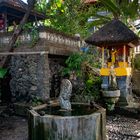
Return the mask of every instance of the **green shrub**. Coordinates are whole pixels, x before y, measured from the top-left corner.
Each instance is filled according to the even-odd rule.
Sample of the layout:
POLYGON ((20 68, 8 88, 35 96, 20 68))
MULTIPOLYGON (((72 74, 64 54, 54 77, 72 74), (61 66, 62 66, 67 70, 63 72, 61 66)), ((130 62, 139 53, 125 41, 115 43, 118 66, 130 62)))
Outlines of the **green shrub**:
POLYGON ((99 58, 98 53, 94 54, 89 51, 88 53, 84 53, 80 52, 81 53, 75 53, 70 56, 66 61, 66 66, 62 71, 62 76, 66 75, 70 75, 69 76, 74 72, 77 78, 81 80, 81 82, 79 84, 82 82, 84 83, 84 86, 82 87, 76 86, 76 90, 74 91, 74 95, 72 99, 72 101, 79 102, 88 102, 90 100, 94 100, 94 101, 98 100, 100 96, 101 82, 101 78, 97 75, 95 73, 94 74, 90 68, 90 70, 86 67, 88 66, 96 68, 99 68, 100 66, 99 58))
POLYGON ((134 60, 134 68, 140 70, 140 55, 136 55, 135 59, 134 60))
POLYGON ((0 68, 0 69, 0 78, 4 78, 5 74, 6 76, 7 70, 8 69, 0 68))

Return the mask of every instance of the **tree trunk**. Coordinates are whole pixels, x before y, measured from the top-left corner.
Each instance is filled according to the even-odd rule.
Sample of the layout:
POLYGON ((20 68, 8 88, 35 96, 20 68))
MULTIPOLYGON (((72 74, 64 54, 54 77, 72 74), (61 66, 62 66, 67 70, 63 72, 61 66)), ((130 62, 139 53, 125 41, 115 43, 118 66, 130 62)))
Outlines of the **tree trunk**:
MULTIPOLYGON (((9 52, 13 52, 14 50, 14 45, 18 37, 22 31, 23 27, 23 26, 27 21, 31 11, 33 10, 36 0, 28 0, 28 9, 27 9, 23 18, 17 28, 15 29, 13 34, 9 43, 9 49, 10 47, 9 52)), ((7 56, 4 61, 4 63, 3 67, 7 67, 7 63, 8 63, 11 57, 12 56, 7 56)))

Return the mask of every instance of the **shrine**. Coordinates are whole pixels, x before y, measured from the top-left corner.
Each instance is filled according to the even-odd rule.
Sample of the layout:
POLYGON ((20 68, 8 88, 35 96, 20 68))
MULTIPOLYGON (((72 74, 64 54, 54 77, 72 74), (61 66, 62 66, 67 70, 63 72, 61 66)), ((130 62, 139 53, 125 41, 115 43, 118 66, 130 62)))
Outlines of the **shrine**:
POLYGON ((125 24, 118 20, 114 19, 115 20, 110 21, 96 32, 94 33, 88 38, 86 40, 87 43, 98 46, 102 53, 102 66, 100 70, 100 74, 102 78, 102 89, 106 90, 109 88, 109 84, 110 70, 113 69, 116 77, 118 87, 121 93, 120 96, 119 103, 122 105, 126 105, 129 103, 129 99, 131 87, 131 82, 132 68, 131 64, 132 54, 132 50, 134 46, 133 41, 137 40, 138 38, 134 33, 134 32, 129 29, 125 24))
MULTIPOLYGON (((14 26, 20 22, 24 15, 28 7, 28 5, 21 0, 0 0, 0 29, 1 33, 2 31, 4 32, 8 31, 8 26, 14 25, 12 26, 14 26)), ((45 16, 42 14, 34 10, 34 11, 31 12, 29 18, 28 17, 28 22, 32 22, 37 20, 41 20, 45 19, 45 16)))

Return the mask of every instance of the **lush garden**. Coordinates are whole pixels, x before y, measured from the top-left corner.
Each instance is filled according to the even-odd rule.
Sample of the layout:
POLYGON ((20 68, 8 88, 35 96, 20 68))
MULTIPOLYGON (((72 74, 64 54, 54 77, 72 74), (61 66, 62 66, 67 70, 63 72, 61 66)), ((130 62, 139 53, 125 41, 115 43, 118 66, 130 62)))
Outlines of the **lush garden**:
MULTIPOLYGON (((95 129, 98 128, 99 134, 106 137, 106 131, 102 129, 107 126, 107 128, 108 139, 135 139, 140 138, 140 132, 138 127, 140 126, 139 117, 139 108, 116 107, 115 110, 111 99, 109 99, 107 103, 104 97, 103 99, 103 90, 102 86, 103 78, 108 78, 108 81, 113 84, 115 77, 113 72, 109 70, 110 74, 108 77, 100 74, 100 70, 104 64, 104 55, 107 56, 111 55, 113 60, 114 46, 110 49, 107 44, 96 46, 85 43, 86 38, 114 19, 123 23, 136 34, 139 39, 140 25, 139 19, 140 5, 139 0, 98 0, 93 3, 77 0, 27 0, 27 8, 24 16, 17 26, 14 30, 12 24, 9 28, 10 33, 13 29, 13 33, 9 42, 9 52, 11 53, 3 62, 10 62, 10 65, 4 65, 0 70, 0 96, 1 98, 1 93, 3 82, 10 70, 14 73, 15 77, 11 81, 10 85, 17 87, 17 91, 13 89, 15 93, 15 101, 12 100, 6 104, 3 104, 0 99, 0 135, 2 135, 2 140, 9 135, 10 140, 14 135, 14 140, 18 140, 27 139, 27 135, 33 140, 39 139, 39 135, 42 139, 47 135, 53 140, 56 132, 63 126, 59 123, 61 117, 61 123, 68 121, 68 125, 63 125, 67 129, 70 131, 69 122, 73 123, 73 118, 78 125, 70 125, 78 132, 80 126, 80 130, 89 133, 88 128, 86 131, 83 125, 77 121, 77 116, 82 120, 83 124, 88 125, 85 127, 90 128, 91 123, 94 123, 95 118, 95 129), (72 114, 75 109, 63 110, 63 108, 59 108, 52 113, 60 112, 57 115, 51 114, 53 107, 60 107, 60 97, 59 93, 63 92, 61 81, 67 77, 69 80, 69 85, 63 89, 65 90, 71 100, 67 100, 67 96, 63 96, 66 101, 66 106, 71 101, 72 105, 78 103, 78 106, 85 105, 86 111, 90 114, 83 114, 83 117, 74 115, 72 114), (78 50, 68 55, 52 54, 49 52, 48 46, 53 44, 54 48, 58 45, 61 49, 66 46, 69 42, 68 37, 79 43, 78 50), (21 57, 14 57, 14 50, 20 48, 21 43, 19 37, 23 32, 27 35, 29 35, 31 39, 27 49, 32 54, 23 57, 23 52, 21 53, 21 57), (28 19, 35 9, 44 15, 45 19, 41 21, 35 17, 35 21, 28 23, 28 19), (30 114, 29 117, 29 135, 27 132, 27 120, 14 115, 21 109, 25 110, 24 115, 30 114), (49 44, 45 43, 51 38, 55 43, 56 39, 59 43, 55 45, 52 42, 49 44), (45 53, 39 50, 44 45, 48 50, 47 54, 45 53), (39 38, 41 33, 41 35, 49 36, 44 42, 39 38), (44 32, 40 32, 42 27, 49 30, 49 33, 44 32), (49 95, 56 91, 58 91, 57 96, 51 97, 49 95), (48 109, 51 117, 47 117, 47 110, 48 109), (44 96, 47 90, 51 93, 48 95, 44 96), (10 130, 6 137, 5 133, 9 128, 10 130), (107 109, 107 125, 106 124, 106 116, 105 112, 107 109), (66 44, 60 45, 61 41, 68 43, 66 44), (15 72, 14 66, 17 67, 18 73, 15 72), (72 92, 68 88, 70 85, 72 89, 72 92), (54 38, 57 34, 60 38, 54 38), (52 79, 56 77, 56 83, 52 79), (47 88, 42 87, 46 84, 47 88), (49 29, 57 30, 55 32, 49 29), (56 89, 50 89, 56 86, 56 89), (16 132, 13 133, 13 127, 16 132), (30 92, 26 92, 29 88, 30 92), (19 93, 23 90, 23 94, 19 93), (8 128, 10 124, 12 127, 8 128), (96 120, 97 115, 99 118, 96 120), (23 84, 25 84, 25 90, 23 84), (43 90, 43 94, 39 94, 42 92, 43 90), (64 40, 65 37, 67 41, 64 40)), ((131 56, 133 72, 140 72, 140 55, 131 56)), ((132 102, 136 100, 139 101, 139 90, 135 90, 132 102)), ((124 46, 123 51, 124 58, 123 62, 125 62, 126 52, 125 44, 121 41, 124 46)), ((127 75, 118 77, 122 80, 126 78, 127 79, 127 75)), ((66 134, 66 138, 70 134, 64 129, 63 130, 66 134)), ((97 140, 101 139, 101 136, 97 135, 95 139, 97 140)), ((114 86, 108 88, 114 92, 114 86)), ((77 137, 79 138, 81 133, 77 133, 77 137)), ((131 42, 136 45, 139 42, 131 42)), ((128 88, 128 90, 132 93, 132 89, 128 88)), ((132 82, 135 82, 133 78, 132 77, 132 82)), ((123 29, 119 29, 120 33, 123 29)), ((119 88, 115 86, 115 90, 119 88)), ((82 108, 79 109, 82 113, 82 108)), ((62 50, 57 51, 61 53, 62 50)), ((112 59, 112 66, 114 63, 112 59)), ((126 88, 127 88, 127 84, 125 84, 126 88)), ((132 75, 128 78, 129 80, 132 75)), ((91 133, 93 132, 91 128, 91 133)), ((108 66, 103 67, 107 68, 108 66)))

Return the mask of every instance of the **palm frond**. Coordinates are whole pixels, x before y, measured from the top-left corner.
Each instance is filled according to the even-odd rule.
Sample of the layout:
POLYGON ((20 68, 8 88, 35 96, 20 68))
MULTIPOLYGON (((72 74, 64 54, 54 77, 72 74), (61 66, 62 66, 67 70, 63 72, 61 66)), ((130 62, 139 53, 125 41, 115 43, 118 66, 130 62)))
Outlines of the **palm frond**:
POLYGON ((98 27, 105 24, 109 21, 111 20, 108 19, 99 19, 95 20, 93 22, 89 23, 88 27, 90 28, 97 27, 98 27))
POLYGON ((100 0, 101 3, 106 7, 108 11, 112 12, 115 18, 118 18, 121 13, 120 9, 119 8, 115 2, 116 1, 110 0, 100 0))
POLYGON ((132 0, 134 1, 127 3, 129 2, 125 0, 123 1, 122 2, 119 7, 120 7, 120 8, 122 12, 123 17, 127 18, 136 19, 136 16, 138 16, 138 11, 139 7, 138 0, 132 0))

